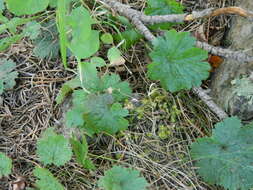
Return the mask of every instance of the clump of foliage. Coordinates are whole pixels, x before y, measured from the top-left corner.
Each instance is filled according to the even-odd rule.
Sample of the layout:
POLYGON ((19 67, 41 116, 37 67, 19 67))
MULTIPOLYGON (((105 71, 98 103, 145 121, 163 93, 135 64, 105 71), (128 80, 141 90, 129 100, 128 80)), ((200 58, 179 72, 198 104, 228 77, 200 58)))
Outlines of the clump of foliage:
POLYGON ((253 123, 243 126, 240 120, 236 117, 232 117, 224 120, 216 125, 213 131, 213 135, 210 137, 199 138, 198 140, 191 145, 191 154, 193 159, 197 160, 196 165, 199 169, 198 168, 198 172, 204 179, 204 180, 211 184, 217 184, 222 186, 230 190, 247 190, 253 187, 252 177, 253 175, 252 161, 253 155, 253 142, 252 138, 253 132, 253 123))
POLYGON ((106 190, 145 190, 148 184, 144 177, 140 177, 140 173, 136 170, 131 169, 129 168, 125 168, 118 166, 114 166, 113 168, 105 172, 105 176, 101 177, 98 183, 100 185, 98 186, 106 190))

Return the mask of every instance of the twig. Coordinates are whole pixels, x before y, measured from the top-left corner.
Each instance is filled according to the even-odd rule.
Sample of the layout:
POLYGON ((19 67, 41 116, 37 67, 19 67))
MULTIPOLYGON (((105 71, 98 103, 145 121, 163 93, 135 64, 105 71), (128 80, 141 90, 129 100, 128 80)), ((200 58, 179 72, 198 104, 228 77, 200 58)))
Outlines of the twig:
MULTIPOLYGON (((152 41, 156 38, 143 23, 139 18, 137 13, 133 10, 129 11, 127 6, 113 0, 100 0, 105 3, 115 10, 116 11, 120 13, 124 16, 128 18, 139 31, 140 33, 144 35, 144 36, 147 40, 152 41)), ((193 92, 211 109, 221 120, 229 116, 220 108, 215 103, 210 96, 206 94, 205 90, 204 90, 200 87, 193 87, 193 92)), ((203 44, 198 44, 201 45, 203 44)))
POLYGON ((218 105, 214 103, 214 102, 210 96, 206 94, 205 90, 204 90, 200 87, 193 87, 192 90, 204 103, 205 101, 205 103, 209 108, 211 110, 218 116, 220 120, 227 118, 228 116, 218 105))

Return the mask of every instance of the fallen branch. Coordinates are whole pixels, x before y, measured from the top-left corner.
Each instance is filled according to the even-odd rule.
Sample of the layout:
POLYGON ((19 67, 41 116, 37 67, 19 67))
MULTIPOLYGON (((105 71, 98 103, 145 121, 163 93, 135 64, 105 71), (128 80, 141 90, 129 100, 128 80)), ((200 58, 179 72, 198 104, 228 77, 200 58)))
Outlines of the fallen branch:
MULTIPOLYGON (((148 16, 139 11, 133 9, 129 6, 121 3, 114 0, 98 0, 109 8, 111 8, 116 11, 121 15, 127 18, 132 21, 132 22, 140 32, 144 35, 147 40, 151 41, 155 38, 153 35, 144 24, 151 24, 167 22, 177 22, 175 23, 181 22, 188 21, 209 16, 216 16, 222 14, 236 14, 245 17, 250 17, 253 21, 253 13, 238 7, 232 7, 217 9, 212 8, 203 10, 198 12, 194 11, 190 14, 178 14, 164 15, 148 16)), ((243 62, 253 62, 253 56, 250 56, 241 51, 235 51, 209 45, 208 43, 197 41, 196 46, 197 46, 213 54, 225 57, 226 58, 235 60, 243 62)))
MULTIPOLYGON (((129 10, 128 6, 122 4, 113 0, 100 0, 104 3, 109 7, 113 8, 114 10, 120 13, 124 16, 128 18, 132 23, 139 31, 148 41, 152 41, 156 38, 150 31, 143 23, 138 17, 139 13, 137 13, 137 11, 131 9, 129 10)), ((200 87, 193 87, 193 91, 209 108, 211 110, 218 116, 221 120, 227 117, 229 116, 214 102, 210 96, 206 94, 205 90, 204 90, 200 87)), ((203 45, 202 43, 198 45, 203 45)))

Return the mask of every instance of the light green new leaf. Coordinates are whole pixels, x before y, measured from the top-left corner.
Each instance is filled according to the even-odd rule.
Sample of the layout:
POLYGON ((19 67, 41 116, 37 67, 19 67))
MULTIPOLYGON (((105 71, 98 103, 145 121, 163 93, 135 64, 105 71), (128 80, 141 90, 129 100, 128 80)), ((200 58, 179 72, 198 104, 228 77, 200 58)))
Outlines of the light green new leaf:
POLYGON ((33 172, 34 174, 39 180, 36 181, 36 187, 40 190, 65 190, 65 189, 62 184, 59 183, 57 179, 53 176, 51 172, 46 169, 42 168, 36 167, 33 172))
POLYGON ((11 173, 12 165, 12 160, 4 154, 5 153, 0 152, 0 180, 3 176, 7 176, 11 173))
POLYGON ((121 56, 121 51, 116 47, 112 47, 108 50, 107 55, 107 56, 112 66, 113 65, 121 65, 125 63, 125 59, 121 56))
POLYGON ((91 30, 91 25, 93 24, 93 20, 91 19, 89 11, 87 10, 83 7, 79 7, 74 9, 68 17, 68 26, 71 28, 72 32, 71 31, 72 38, 68 45, 68 46, 75 56, 76 56, 80 59, 88 58, 98 51, 99 47, 99 32, 95 30, 91 30))
POLYGON ((215 129, 213 131, 213 135, 210 137, 199 138, 198 140, 191 145, 191 154, 193 159, 197 160, 196 165, 199 169, 198 168, 198 173, 203 177, 205 181, 211 184, 215 184, 223 186, 225 189, 234 190, 247 190, 253 188, 253 183, 252 179, 253 175, 253 168, 252 164, 253 156, 253 123, 249 124, 245 126, 242 126, 241 121, 236 117, 231 117, 215 125, 215 129))
POLYGON ((82 142, 81 142, 77 139, 74 137, 70 139, 71 145, 72 143, 73 150, 75 154, 77 162, 85 168, 90 169, 95 169, 95 168, 94 164, 90 161, 87 154, 88 154, 88 145, 85 136, 82 137, 82 142))
POLYGON ((139 171, 128 168, 126 168, 118 166, 114 166, 113 168, 105 172, 105 176, 101 177, 99 180, 98 185, 105 190, 146 190, 146 188, 148 185, 147 180, 146 182, 145 178, 141 177, 139 171))
POLYGON ((104 33, 103 35, 102 33, 101 40, 104 44, 112 44, 113 42, 113 38, 111 34, 109 33, 104 33))
POLYGON ((180 90, 187 89, 201 85, 201 81, 207 79, 209 75, 210 65, 203 60, 207 59, 207 51, 195 47, 196 40, 192 37, 191 37, 189 32, 179 32, 179 33, 174 30, 170 30, 165 33, 165 37, 160 37, 156 38, 153 42, 153 51, 149 54, 152 59, 152 63, 148 65, 148 76, 153 80, 159 80, 162 87, 171 92, 175 92, 180 90))
POLYGON ((8 90, 14 87, 16 83, 15 80, 17 78, 18 74, 18 72, 12 70, 14 70, 16 66, 16 63, 9 59, 10 60, 4 59, 0 59, 0 95, 2 94, 4 90, 8 90))
POLYGON ((92 57, 90 61, 91 63, 96 64, 96 67, 102 67, 106 65, 106 63, 104 59, 100 57, 92 57))
POLYGON ((36 152, 39 157, 39 159, 42 163, 46 165, 49 164, 56 164, 54 165, 59 166, 63 165, 71 159, 72 153, 68 140, 64 138, 65 137, 61 135, 57 135, 53 130, 53 128, 48 128, 43 134, 42 138, 39 139, 37 143, 37 150, 36 152))
POLYGON ((21 15, 25 15, 25 14, 29 15, 37 13, 42 11, 47 8, 48 4, 49 4, 49 0, 24 0, 26 1, 18 0, 5 0, 6 4, 7 4, 7 8, 13 13, 19 16, 21 15))
POLYGON ((73 38, 70 43, 69 46, 70 49, 73 53, 76 56, 80 59, 84 59, 89 57, 96 53, 99 49, 100 45, 99 40, 99 31, 93 30, 92 31, 88 39, 80 41, 79 38, 73 38))

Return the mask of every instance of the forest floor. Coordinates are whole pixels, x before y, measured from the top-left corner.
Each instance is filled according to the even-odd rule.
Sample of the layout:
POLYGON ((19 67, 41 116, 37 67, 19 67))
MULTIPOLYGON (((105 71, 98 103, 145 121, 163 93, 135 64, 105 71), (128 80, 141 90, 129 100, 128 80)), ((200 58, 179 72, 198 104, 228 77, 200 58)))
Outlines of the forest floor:
MULTIPOLYGON (((151 185, 150 190, 167 190, 220 189, 217 187, 208 185, 199 178, 189 154, 189 146, 196 138, 210 135, 211 130, 218 119, 201 101, 190 92, 168 93, 161 89, 159 85, 147 79, 145 66, 150 62, 148 55, 148 50, 145 46, 145 42, 141 41, 123 54, 126 60, 125 67, 114 69, 122 78, 129 81, 141 105, 136 108, 130 110, 130 127, 125 131, 114 136, 102 135, 97 136, 95 140, 89 142, 89 154, 97 169, 92 172, 84 169, 73 161, 62 167, 53 167, 49 168, 64 186, 69 190, 86 190, 97 189, 97 181, 112 164, 118 164, 135 168, 139 170, 151 185)), ((46 128, 59 125, 62 115, 62 107, 56 105, 55 100, 60 88, 64 82, 74 77, 74 73, 64 70, 60 59, 38 59, 32 53, 33 45, 28 39, 23 39, 6 51, 0 54, 0 58, 12 58, 17 64, 17 70, 19 74, 15 88, 4 93, 0 98, 0 152, 5 152, 13 161, 13 174, 0 181, 0 190, 9 190, 12 182, 16 180, 18 176, 24 176, 28 187, 32 187, 35 180, 32 174, 33 167, 39 164, 38 159, 35 153, 37 140, 46 128)), ((177 30, 194 31, 203 25, 210 42, 216 45, 220 45, 221 38, 216 36, 224 36, 229 26, 230 16, 220 16, 209 19, 203 19, 177 26, 177 30)), ((211 7, 223 7, 233 5, 233 0, 181 0, 187 11, 200 10, 211 7)), ((135 8, 141 8, 145 7, 145 1, 132 1, 128 2, 135 8)), ((73 68, 76 64, 74 60, 69 59, 73 68)), ((205 81, 204 87, 208 86, 209 81, 205 81)), ((102 51, 99 56, 104 56, 102 51)))

